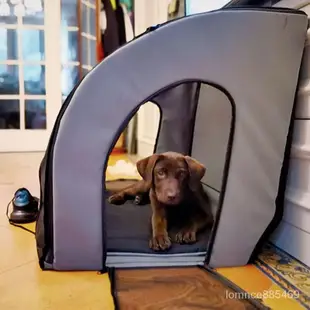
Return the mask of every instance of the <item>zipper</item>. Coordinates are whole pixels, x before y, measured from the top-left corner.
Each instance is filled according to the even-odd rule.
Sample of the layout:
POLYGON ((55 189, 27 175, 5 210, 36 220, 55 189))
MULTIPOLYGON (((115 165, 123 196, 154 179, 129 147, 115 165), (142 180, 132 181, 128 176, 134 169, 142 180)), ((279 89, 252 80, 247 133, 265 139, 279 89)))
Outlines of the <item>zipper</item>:
MULTIPOLYGON (((259 11, 276 12, 289 13, 303 15, 307 16, 308 15, 304 12, 300 10, 292 8, 271 7, 267 7, 259 6, 253 7, 249 5, 245 5, 237 6, 239 4, 231 3, 232 6, 229 6, 229 2, 227 5, 221 8, 214 10, 210 11, 210 13, 212 12, 225 11, 233 11, 237 10, 242 11, 259 11)), ((163 23, 150 26, 142 33, 135 37, 130 41, 121 46, 122 47, 139 38, 164 26, 174 22, 178 20, 196 15, 204 14, 209 12, 204 12, 195 14, 192 15, 182 16, 175 19, 169 20, 163 23)))

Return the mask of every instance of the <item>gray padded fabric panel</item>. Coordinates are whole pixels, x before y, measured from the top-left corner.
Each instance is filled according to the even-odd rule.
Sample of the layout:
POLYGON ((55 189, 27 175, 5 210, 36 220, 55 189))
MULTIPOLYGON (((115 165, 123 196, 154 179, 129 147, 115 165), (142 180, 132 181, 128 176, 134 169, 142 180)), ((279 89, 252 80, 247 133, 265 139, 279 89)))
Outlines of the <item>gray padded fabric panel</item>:
POLYGON ((205 84, 201 84, 200 93, 198 103, 194 130, 192 150, 192 156, 201 162, 206 166, 206 173, 202 181, 203 182, 219 191, 221 190, 223 174, 231 125, 232 115, 232 104, 224 93, 214 87, 205 84))
POLYGON ((233 10, 228 9, 191 16, 169 23, 131 42, 108 57, 85 77, 74 94, 69 105, 62 118, 54 146, 53 159, 53 222, 54 268, 58 270, 98 270, 104 266, 102 229, 104 224, 102 214, 104 206, 103 189, 103 175, 111 146, 115 143, 120 132, 138 104, 143 102, 152 95, 171 84, 188 79, 210 81, 224 87, 234 97, 237 107, 237 118, 233 150, 223 208, 210 263, 217 266, 242 265, 246 263, 256 243, 272 218, 275 210, 274 202, 277 191, 284 148, 307 26, 307 17, 296 14, 245 9, 233 10))
POLYGON ((158 103, 162 111, 162 115, 157 142, 155 149, 156 154, 168 151, 173 151, 185 154, 189 153, 192 137, 192 128, 194 121, 194 114, 196 105, 195 96, 198 84, 196 83, 186 83, 174 87, 157 95, 153 100, 158 103))
POLYGON ((208 187, 203 184, 203 187, 204 189, 207 193, 209 197, 211 204, 211 210, 213 215, 216 216, 216 213, 218 209, 219 201, 219 193, 212 189, 208 187))

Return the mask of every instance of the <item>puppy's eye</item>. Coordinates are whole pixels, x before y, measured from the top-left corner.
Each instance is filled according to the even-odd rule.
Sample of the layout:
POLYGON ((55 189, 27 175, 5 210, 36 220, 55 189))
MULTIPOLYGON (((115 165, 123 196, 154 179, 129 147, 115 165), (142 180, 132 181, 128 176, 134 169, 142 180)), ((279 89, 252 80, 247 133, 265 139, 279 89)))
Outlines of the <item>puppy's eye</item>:
POLYGON ((178 173, 179 177, 185 177, 185 171, 179 171, 178 173))
POLYGON ((165 171, 163 170, 159 170, 158 172, 157 170, 157 175, 161 177, 165 175, 165 171))

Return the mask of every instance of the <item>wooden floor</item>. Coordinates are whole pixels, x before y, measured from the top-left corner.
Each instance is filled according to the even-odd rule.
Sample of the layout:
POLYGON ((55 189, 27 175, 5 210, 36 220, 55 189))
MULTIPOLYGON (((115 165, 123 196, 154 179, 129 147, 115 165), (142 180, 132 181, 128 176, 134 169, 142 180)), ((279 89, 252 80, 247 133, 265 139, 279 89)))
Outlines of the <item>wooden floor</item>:
POLYGON ((197 309, 238 310, 255 310, 265 308, 258 302, 248 298, 239 291, 232 288, 215 274, 211 273, 205 269, 194 267, 172 268, 123 269, 125 270, 115 270, 115 276, 111 278, 114 285, 113 289, 117 302, 121 309, 161 310, 180 309, 185 309, 192 310, 197 309))
MULTIPOLYGON (((5 209, 16 189, 23 186, 28 188, 32 194, 39 197, 38 168, 43 154, 0 154, 0 201, 1 205, 0 224, 0 310, 43 310, 47 309, 52 310, 93 310, 100 309, 105 310, 114 309, 113 302, 109 289, 110 285, 107 275, 99 275, 95 272, 55 272, 41 271, 38 264, 34 235, 9 225, 5 216, 5 209)), ((26 226, 34 229, 34 224, 26 226)))
MULTIPOLYGON (((0 310, 23 310, 27 309, 32 310, 60 310, 64 309, 95 310, 114 310, 113 300, 110 294, 110 283, 107 275, 98 275, 94 272, 53 272, 41 271, 38 264, 34 236, 20 229, 9 225, 5 216, 5 210, 15 191, 20 187, 27 187, 33 195, 39 196, 38 169, 43 154, 0 154, 0 285, 0 310)), ((276 297, 269 292, 284 292, 281 288, 267 277, 263 272, 254 266, 247 266, 239 268, 228 268, 217 270, 222 274, 247 291, 255 295, 264 293, 264 302, 273 309, 286 310, 304 309, 294 299, 285 297, 284 294, 276 297)), ((111 158, 111 164, 122 157, 111 158)), ((34 224, 27 226, 34 229, 34 224)))

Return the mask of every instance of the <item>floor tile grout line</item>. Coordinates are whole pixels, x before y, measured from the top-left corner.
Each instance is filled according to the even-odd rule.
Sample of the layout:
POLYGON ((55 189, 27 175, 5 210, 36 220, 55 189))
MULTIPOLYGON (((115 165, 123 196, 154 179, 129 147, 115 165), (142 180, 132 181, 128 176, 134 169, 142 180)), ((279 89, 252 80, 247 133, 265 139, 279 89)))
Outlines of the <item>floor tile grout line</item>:
POLYGON ((2 271, 0 271, 0 279, 1 277, 1 276, 7 273, 20 268, 31 263, 35 262, 36 260, 37 259, 32 259, 34 260, 28 261, 26 262, 10 268, 6 269, 2 271))

